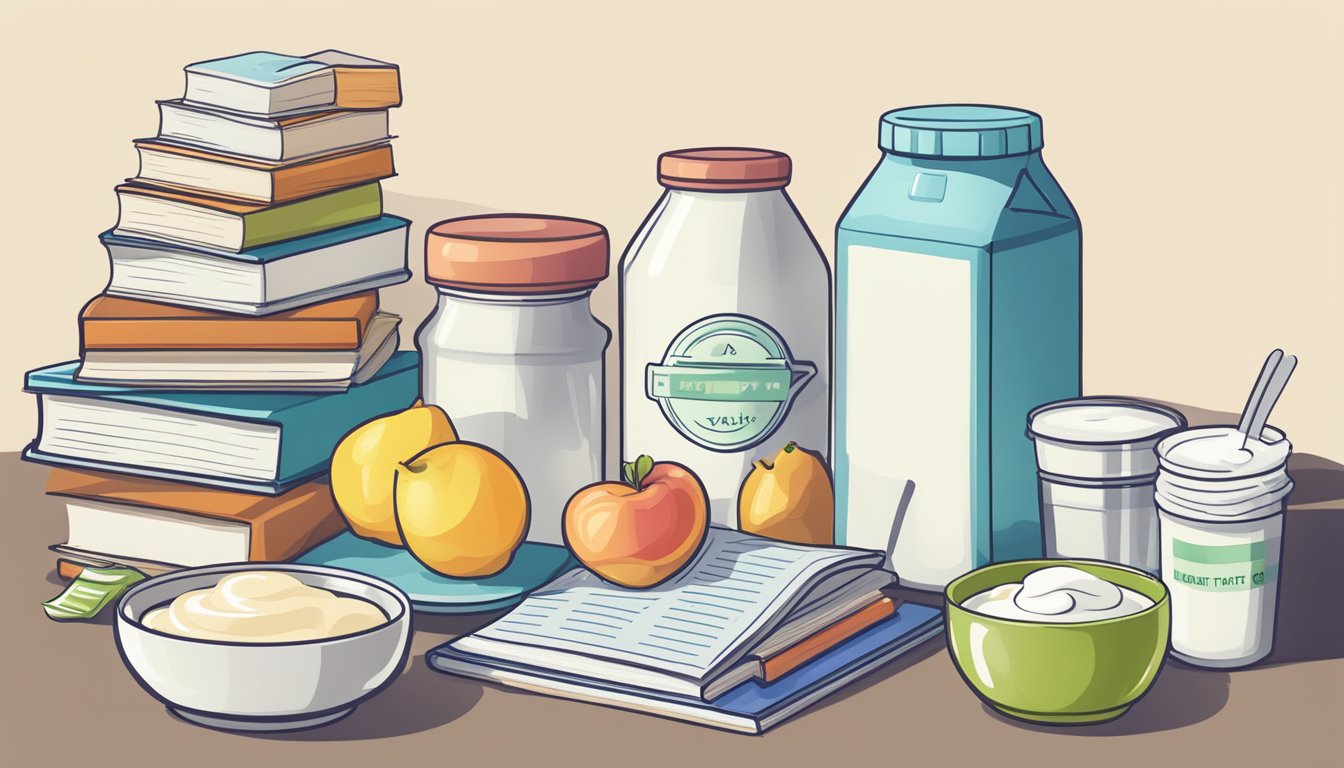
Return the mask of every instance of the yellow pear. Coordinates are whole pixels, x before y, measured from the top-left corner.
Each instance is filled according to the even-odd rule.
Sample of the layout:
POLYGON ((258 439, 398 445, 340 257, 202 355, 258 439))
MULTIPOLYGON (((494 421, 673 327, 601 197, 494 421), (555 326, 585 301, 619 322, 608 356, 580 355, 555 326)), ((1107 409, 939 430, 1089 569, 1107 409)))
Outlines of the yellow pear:
POLYGON ((331 484, 334 497, 351 530, 358 536, 398 546, 403 543, 396 526, 393 494, 395 473, 400 462, 423 451, 428 447, 456 440, 456 433, 446 411, 434 405, 423 405, 418 402, 412 408, 366 422, 346 435, 334 451, 331 466, 331 484))
POLYGON ((506 568, 523 539, 529 522, 529 499, 524 483, 508 461, 489 448, 469 442, 455 442, 432 447, 396 467, 395 495, 397 527, 411 554, 430 570, 451 577, 480 577, 492 575, 506 568))
POLYGON ((823 457, 790 441, 771 461, 758 460, 744 481, 739 494, 739 526, 741 530, 776 539, 804 544, 829 545, 834 543, 834 495, 832 481, 823 457))

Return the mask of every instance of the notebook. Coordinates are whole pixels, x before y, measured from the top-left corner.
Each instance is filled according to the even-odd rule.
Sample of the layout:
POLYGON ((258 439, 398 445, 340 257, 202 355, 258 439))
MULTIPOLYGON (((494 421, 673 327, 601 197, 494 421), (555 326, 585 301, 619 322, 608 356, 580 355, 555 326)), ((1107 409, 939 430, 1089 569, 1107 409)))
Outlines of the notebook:
POLYGON ((257 493, 276 494, 325 472, 336 444, 347 432, 369 419, 405 408, 417 397, 419 385, 417 352, 397 352, 369 381, 338 393, 278 393, 193 391, 170 392, 77 382, 73 376, 79 361, 59 364, 28 373, 24 389, 39 396, 39 435, 23 456, 41 462, 126 473, 257 493))
POLYGON ((584 568, 575 568, 534 592, 513 611, 489 625, 453 642, 454 649, 479 657, 647 689, 708 700, 760 674, 760 659, 810 636, 875 601, 895 577, 880 569, 882 554, 863 550, 790 544, 721 528, 711 528, 699 553, 679 574, 655 587, 638 591, 609 584, 584 568))
POLYGON ((437 670, 528 691, 624 709, 745 733, 759 734, 785 720, 942 633, 943 619, 939 609, 905 602, 894 615, 849 638, 771 683, 750 679, 709 702, 697 697, 646 690, 601 680, 582 678, 536 667, 476 656, 447 643, 430 651, 426 657, 430 666, 437 670))

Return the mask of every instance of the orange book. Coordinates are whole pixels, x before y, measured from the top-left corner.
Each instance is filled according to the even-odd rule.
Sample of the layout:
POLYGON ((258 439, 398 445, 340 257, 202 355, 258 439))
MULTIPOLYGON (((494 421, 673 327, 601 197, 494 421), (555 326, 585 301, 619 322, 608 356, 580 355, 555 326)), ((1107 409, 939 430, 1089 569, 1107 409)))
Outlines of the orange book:
POLYGON ((261 562, 289 560, 344 530, 346 524, 335 505, 329 485, 323 482, 309 482, 278 496, 267 496, 96 471, 56 468, 48 478, 46 493, 66 498, 70 524, 69 549, 93 553, 116 563, 122 557, 176 565, 201 565, 210 562, 250 561, 261 562))
POLYGON ((81 353, 92 350, 357 350, 379 306, 376 290, 363 293, 261 317, 241 317, 235 314, 101 295, 90 301, 80 314, 81 353))
POLYGON ((791 646, 761 660, 763 682, 772 682, 867 628, 894 614, 901 601, 883 597, 791 646))
POLYGON ((340 109, 364 110, 373 109, 385 109, 399 106, 402 100, 398 66, 393 64, 335 50, 326 50, 308 55, 304 58, 331 66, 335 77, 335 93, 334 106, 340 109))
POLYGON ((139 174, 132 182, 141 182, 183 191, 264 203, 284 202, 395 176, 391 145, 384 144, 291 161, 271 162, 236 157, 154 140, 141 140, 134 143, 140 158, 139 174))

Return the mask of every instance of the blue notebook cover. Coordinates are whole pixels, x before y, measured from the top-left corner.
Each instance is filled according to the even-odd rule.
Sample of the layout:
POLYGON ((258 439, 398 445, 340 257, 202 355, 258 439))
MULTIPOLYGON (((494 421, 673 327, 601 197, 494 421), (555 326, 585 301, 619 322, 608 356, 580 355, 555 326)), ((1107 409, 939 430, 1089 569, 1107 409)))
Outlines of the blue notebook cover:
POLYGON ((280 459, 276 482, 281 487, 324 472, 337 443, 347 432, 367 420, 408 407, 419 394, 419 354, 414 351, 399 351, 368 381, 342 392, 286 393, 183 391, 171 392, 78 382, 73 377, 79 361, 63 363, 27 373, 24 390, 34 394, 55 394, 134 404, 180 412, 247 422, 277 424, 281 427, 280 459))
POLYGON ((307 59, 262 51, 258 51, 217 59, 194 63, 184 67, 185 71, 268 86, 281 84, 292 79, 327 69, 327 65, 307 59))
POLYGON ((119 246, 188 254, 202 254, 246 262, 265 263, 307 252, 338 245, 409 226, 409 220, 386 214, 377 219, 349 225, 240 252, 233 252, 115 234, 110 229, 100 235, 100 240, 110 252, 119 246))
MULTIPOLYGON (((788 716, 790 707, 803 706, 829 693, 847 676, 873 669, 899 656, 933 636, 942 627, 942 613, 940 609, 906 602, 902 604, 895 615, 859 633, 771 683, 754 680, 739 685, 709 703, 698 698, 642 689, 479 656, 454 649, 451 642, 432 649, 425 658, 432 668, 452 674, 466 674, 454 664, 460 662, 485 668, 510 671, 553 682, 640 699, 648 703, 647 707, 625 707, 676 718, 675 709, 705 711, 722 724, 734 719, 754 724, 754 730, 761 731, 773 724, 772 717, 788 716), (659 708, 659 701, 671 706, 659 708)), ((588 700, 620 706, 616 701, 607 701, 599 694, 588 700)))

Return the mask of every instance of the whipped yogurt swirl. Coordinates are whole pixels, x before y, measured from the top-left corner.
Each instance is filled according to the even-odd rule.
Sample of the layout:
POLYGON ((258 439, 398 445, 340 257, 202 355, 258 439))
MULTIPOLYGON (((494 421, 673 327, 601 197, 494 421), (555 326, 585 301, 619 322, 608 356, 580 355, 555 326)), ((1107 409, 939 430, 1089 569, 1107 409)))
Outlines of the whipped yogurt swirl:
POLYGON ((309 586, 290 575, 274 571, 252 571, 229 574, 213 588, 190 591, 179 596, 168 605, 148 611, 140 620, 145 627, 170 634, 196 639, 262 643, 299 641, 342 636, 372 628, 388 619, 376 605, 358 598, 340 596, 326 590, 309 586))
POLYGON ((963 608, 986 615, 1016 620, 1052 623, 1075 623, 1117 618, 1137 613, 1153 605, 1154 601, 1142 594, 1070 566, 1051 566, 1029 573, 1022 582, 1001 585, 972 596, 963 602, 963 608))

